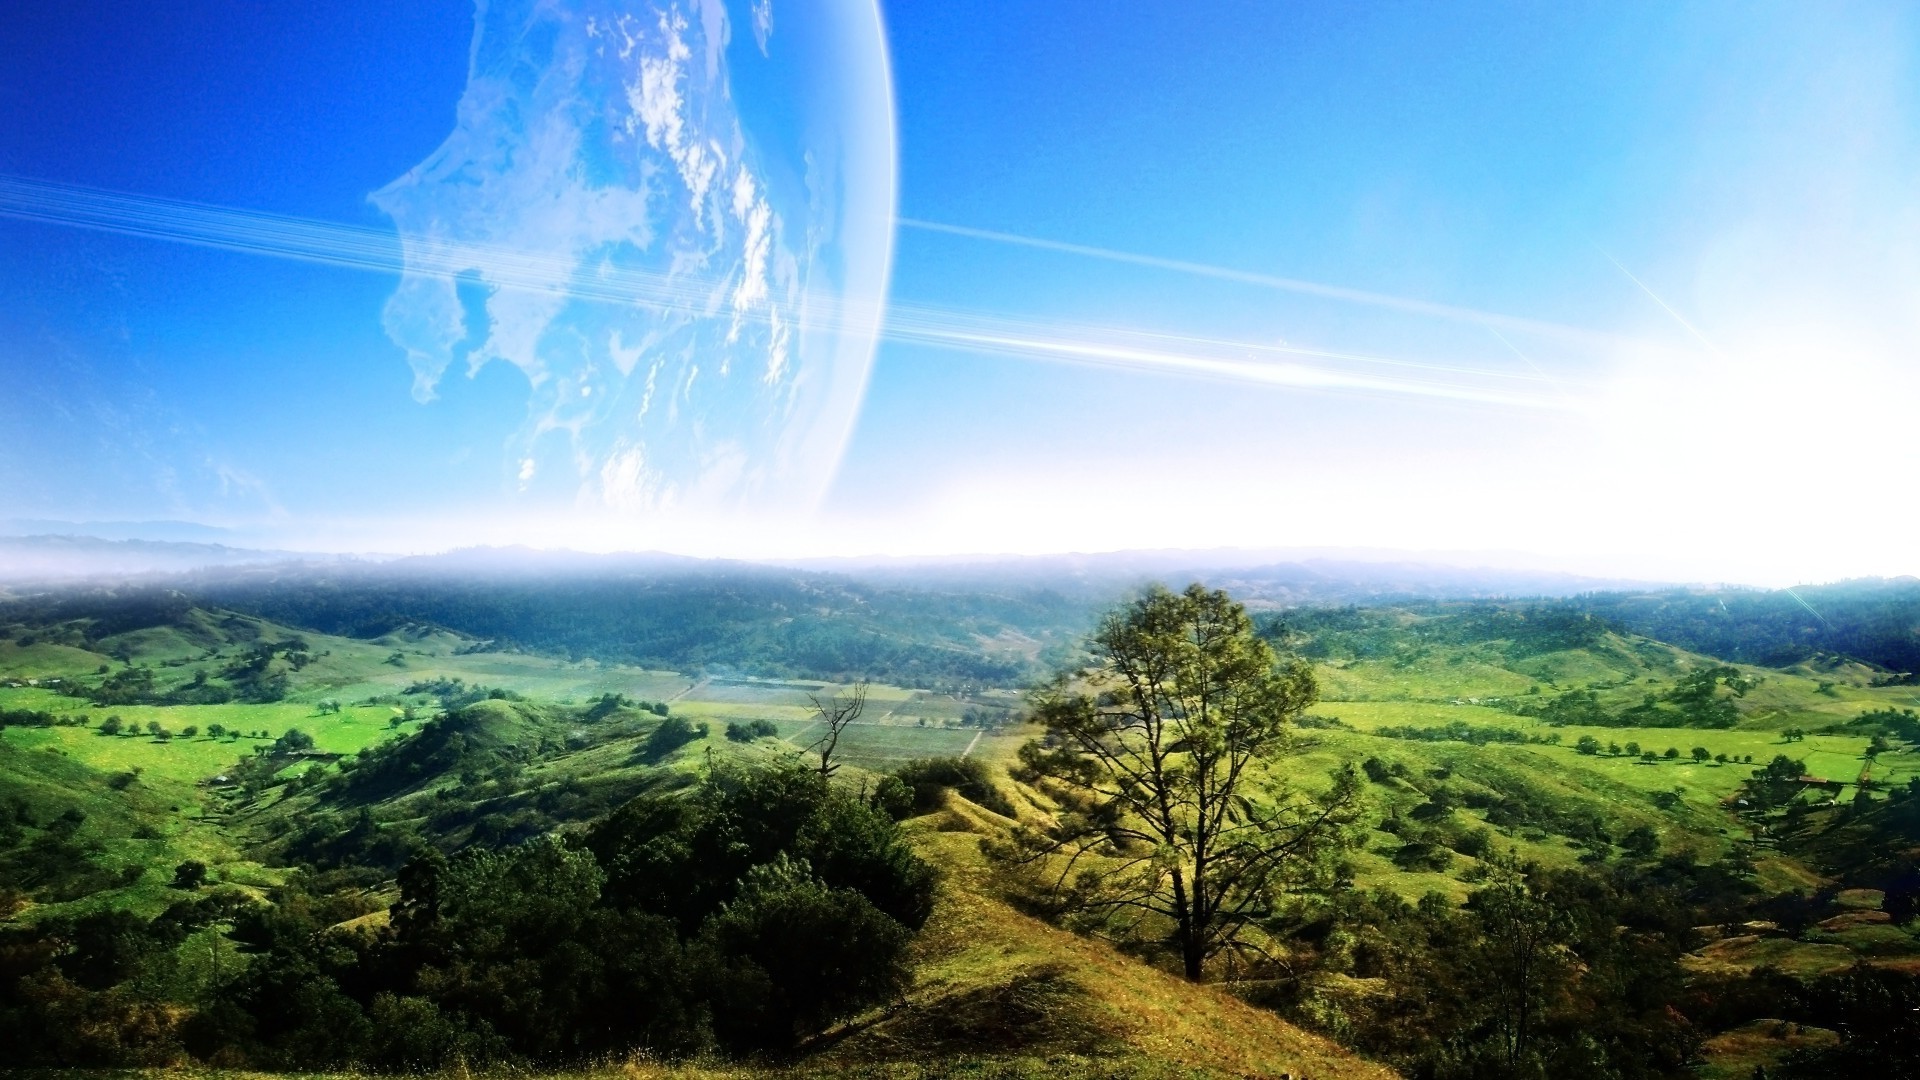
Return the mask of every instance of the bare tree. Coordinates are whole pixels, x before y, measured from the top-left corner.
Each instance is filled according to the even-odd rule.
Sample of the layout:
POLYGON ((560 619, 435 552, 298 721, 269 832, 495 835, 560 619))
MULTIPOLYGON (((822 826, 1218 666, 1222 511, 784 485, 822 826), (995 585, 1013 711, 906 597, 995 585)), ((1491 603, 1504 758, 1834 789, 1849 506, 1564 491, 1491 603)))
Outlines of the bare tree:
POLYGON ((1359 784, 1350 767, 1336 774, 1332 789, 1313 799, 1294 796, 1278 782, 1271 765, 1287 748, 1286 727, 1316 696, 1314 677, 1304 662, 1283 663, 1254 631, 1242 605, 1196 584, 1178 595, 1156 586, 1135 602, 1111 612, 1089 642, 1096 663, 1087 670, 1062 674, 1052 689, 1038 696, 1034 713, 1047 733, 1021 750, 1021 777, 1041 787, 1061 808, 1045 826, 1023 828, 1006 854, 1044 874, 1063 908, 1097 917, 1124 934, 1145 931, 1174 945, 1187 978, 1198 981, 1209 958, 1228 948, 1254 949, 1241 933, 1271 912, 1280 893, 1325 884, 1335 872, 1358 810, 1359 784))
POLYGON ((806 749, 819 755, 819 772, 823 779, 828 779, 840 766, 832 760, 841 732, 861 715, 866 700, 869 684, 865 679, 855 683, 847 699, 843 701, 837 692, 823 700, 816 695, 809 694, 817 719, 827 727, 825 733, 806 749))

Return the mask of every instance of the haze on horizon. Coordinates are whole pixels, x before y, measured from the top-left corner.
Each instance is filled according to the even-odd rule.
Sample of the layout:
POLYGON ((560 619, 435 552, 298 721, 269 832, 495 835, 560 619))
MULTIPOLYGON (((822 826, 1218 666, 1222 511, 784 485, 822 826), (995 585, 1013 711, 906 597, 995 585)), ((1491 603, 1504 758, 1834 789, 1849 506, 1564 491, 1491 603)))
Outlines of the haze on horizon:
MULTIPOLYGON (((1905 482, 1920 462, 1911 419, 1920 395, 1920 15, 1910 5, 1670 4, 1362 10, 1336 4, 1102 5, 791 3, 702 39, 699 19, 634 29, 623 54, 597 54, 610 5, 578 4, 580 56, 603 55, 633 123, 606 150, 658 158, 625 178, 506 166, 542 142, 461 105, 489 88, 471 3, 441 0, 398 13, 354 3, 321 13, 28 2, 0 33, 13 63, 0 78, 0 400, 0 519, 202 523, 239 546, 418 553, 483 544, 764 558, 1189 549, 1388 551, 1634 578, 1772 584, 1920 573, 1905 482), (774 105, 798 85, 842 121, 843 181, 864 193, 821 221, 852 232, 817 248, 819 177, 788 170, 755 133, 801 131, 774 105), (870 82, 816 87, 792 60, 814 16, 876 36, 870 82), (492 184, 478 209, 427 182, 451 146, 492 184), (782 395, 703 398, 733 363, 782 395), (811 376, 783 333, 837 344, 811 376), (698 112, 708 144, 687 136, 701 92, 740 113, 698 112), (693 148, 724 147, 723 187, 693 148), (653 258, 676 242, 698 268, 653 258), (688 59, 707 40, 707 84, 688 59)), ((557 118, 599 109, 596 85, 575 79, 537 100, 557 118)), ((568 147, 596 127, 542 128, 568 147)), ((820 160, 811 128, 792 160, 820 160)))

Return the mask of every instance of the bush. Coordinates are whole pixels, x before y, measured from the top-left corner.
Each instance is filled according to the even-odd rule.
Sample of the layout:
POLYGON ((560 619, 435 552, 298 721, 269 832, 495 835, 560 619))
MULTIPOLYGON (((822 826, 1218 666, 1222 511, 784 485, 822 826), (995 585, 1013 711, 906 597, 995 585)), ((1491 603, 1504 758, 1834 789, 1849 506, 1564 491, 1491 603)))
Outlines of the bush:
POLYGON ((805 861, 783 857, 748 871, 737 897, 703 924, 698 945, 709 963, 715 1032, 722 1044, 738 1050, 783 1048, 868 1005, 894 996, 908 982, 904 958, 910 933, 855 890, 827 887, 815 878, 805 861))
POLYGON ((273 748, 275 753, 285 754, 311 750, 315 745, 314 738, 299 729, 290 729, 275 741, 273 748))
POLYGON ((778 736, 778 726, 768 719, 755 719, 746 723, 730 722, 725 731, 726 736, 731 742, 748 743, 760 738, 778 736))
POLYGON ((943 790, 950 789, 978 805, 1006 817, 1016 817, 1015 808, 992 782, 988 768, 978 760, 953 757, 916 759, 896 770, 895 776, 914 791, 914 809, 923 813, 939 808, 943 790))
POLYGON ((1464 831, 1454 838, 1451 845, 1452 849, 1460 854, 1482 860, 1494 850, 1492 832, 1483 826, 1464 831))
POLYGON ((1658 853, 1659 845, 1658 835, 1650 826, 1643 824, 1630 829, 1620 840, 1620 845, 1629 855, 1639 858, 1649 858, 1658 853))
POLYGON ((884 813, 892 820, 897 821, 912 816, 915 811, 916 794, 914 790, 896 775, 886 775, 879 779, 869 797, 870 805, 884 813))
POLYGON ((683 745, 707 737, 709 729, 706 723, 694 724, 683 717, 669 717, 662 721, 649 736, 642 748, 642 755, 648 762, 657 762, 683 745))
POLYGON ((1392 856, 1394 863, 1403 870, 1414 872, 1422 871, 1445 872, 1452 864, 1454 853, 1442 845, 1422 840, 1417 840, 1402 845, 1392 856))

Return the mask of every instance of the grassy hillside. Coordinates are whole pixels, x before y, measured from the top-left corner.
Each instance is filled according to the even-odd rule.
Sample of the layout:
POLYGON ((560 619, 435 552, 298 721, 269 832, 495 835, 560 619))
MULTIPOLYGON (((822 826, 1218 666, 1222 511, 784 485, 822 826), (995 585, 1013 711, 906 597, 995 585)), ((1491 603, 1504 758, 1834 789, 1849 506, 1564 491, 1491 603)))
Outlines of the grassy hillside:
MULTIPOLYGON (((514 651, 419 621, 400 621, 369 637, 333 636, 163 595, 128 604, 12 607, 0 632, 1 883, 13 927, 118 909, 153 919, 193 893, 173 887, 177 866, 204 864, 208 886, 262 899, 319 888, 343 917, 382 922, 400 865, 420 851, 499 847, 597 820, 635 795, 680 789, 718 764, 768 762, 801 755, 821 733, 812 702, 847 688, 823 679, 653 667, 514 651)), ((1682 967, 1696 981, 1843 974, 1859 962, 1888 973, 1920 969, 1915 924, 1891 915, 1920 850, 1920 826, 1903 797, 1920 773, 1920 748, 1891 716, 1920 704, 1915 691, 1868 664, 1818 659, 1773 669, 1694 653, 1563 606, 1426 604, 1413 608, 1297 610, 1264 618, 1265 635, 1312 660, 1321 690, 1275 777, 1310 792, 1346 763, 1364 767, 1368 812, 1348 869, 1352 897, 1456 912, 1512 859, 1550 873, 1687 881, 1697 919, 1682 967), (1798 764, 1784 796, 1757 806, 1754 771, 1783 755, 1798 764)), ((860 1018, 814 1047, 801 1071, 829 1075, 1386 1075, 1328 1042, 1216 988, 1191 986, 1108 946, 1072 936, 1009 905, 980 856, 979 841, 1008 823, 958 798, 914 825, 918 845, 949 874, 935 917, 915 947, 913 988, 891 1007, 860 1018)), ((1045 800, 1015 784, 1008 770, 1031 730, 1019 692, 980 685, 880 686, 840 745, 843 783, 863 787, 910 760, 950 755, 983 761, 1022 814, 1047 812, 1045 800)), ((1338 951, 1313 938, 1282 959, 1301 968, 1289 1015, 1345 1039, 1391 981, 1360 968, 1324 967, 1338 951)), ((1746 1018, 1705 1044, 1710 1074, 1773 1060, 1820 1034, 1771 1037, 1746 1018)), ((206 978, 245 962, 217 932, 194 937, 206 978)), ((960 622, 933 636, 948 649, 985 624, 960 622)))
MULTIPOLYGON (((494 830, 539 800, 576 802, 583 812, 645 786, 655 768, 798 750, 817 736, 809 696, 833 693, 833 683, 695 675, 481 650, 472 639, 415 625, 365 640, 298 632, 263 620, 171 604, 161 625, 138 610, 114 624, 78 619, 17 626, 0 645, 0 708, 43 711, 80 726, 9 726, 0 738, 12 750, 62 758, 106 777, 139 771, 134 787, 179 810, 140 810, 148 827, 209 862, 218 878, 262 882, 258 831, 306 812, 329 813, 325 792, 285 783, 313 770, 315 783, 386 743, 415 733, 451 699, 431 687, 489 688, 527 698, 502 734, 474 740, 484 771, 509 766, 512 777, 430 772, 418 789, 478 792, 494 830), (257 703, 99 705, 68 692, 100 685, 128 662, 153 669, 159 693, 220 674, 249 649, 281 641, 302 641, 307 659, 294 671, 282 652, 270 664, 289 678, 283 700, 257 703), (645 748, 659 718, 631 709, 584 721, 591 704, 609 693, 667 706, 706 735, 657 756, 645 748), (727 725, 770 721, 777 737, 745 745, 724 738, 727 725), (297 757, 272 754, 276 740, 293 728, 313 737, 312 752, 297 757), (265 760, 274 770, 243 785, 212 784, 244 762, 265 760), (525 744, 524 761, 489 756, 489 742, 525 744), (109 715, 137 734, 99 735, 109 715), (172 735, 164 741, 144 732, 151 723, 172 735)), ((1448 810, 1416 828, 1417 840, 1379 829, 1356 859, 1356 880, 1417 897, 1427 891, 1464 896, 1486 849, 1471 835, 1486 828, 1497 849, 1558 866, 1611 849, 1637 825, 1653 829, 1662 847, 1714 859, 1751 842, 1752 830, 1727 808, 1756 764, 1786 752, 1840 787, 1821 796, 1850 804, 1865 772, 1871 798, 1920 774, 1920 754, 1902 744, 1866 763, 1867 733, 1830 731, 1865 712, 1911 704, 1910 688, 1873 686, 1866 670, 1811 673, 1733 666, 1747 687, 1738 697, 1721 682, 1712 693, 1736 718, 1726 729, 1677 726, 1687 715, 1661 698, 1716 661, 1594 623, 1516 618, 1498 609, 1465 605, 1453 609, 1305 611, 1275 621, 1268 633, 1313 658, 1323 691, 1292 767, 1309 787, 1339 762, 1375 760, 1394 774, 1371 788, 1382 823, 1405 819, 1440 795, 1448 810), (1651 694, 1662 726, 1623 726, 1622 718, 1651 694), (1466 838, 1452 858, 1432 850, 1437 840, 1466 838), (1651 763, 1624 752, 1630 743, 1659 754, 1651 763), (1583 735, 1601 743, 1597 756, 1575 749, 1583 735)), ((918 757, 965 754, 1004 764, 1021 741, 1018 694, 984 689, 958 693, 875 686, 866 713, 841 744, 845 761, 881 771, 918 757)), ((1770 848, 1755 851, 1770 882, 1811 881, 1805 869, 1770 848)), ((424 826, 428 818, 398 804, 379 813, 424 826)))
POLYGON ((855 1068, 904 1059, 972 1055, 987 1051, 1048 1059, 1098 1057, 1156 1062, 1206 1076, 1391 1077, 1394 1073, 1259 1010, 1217 987, 1197 986, 1019 912, 997 898, 977 841, 1004 828, 1004 821, 954 795, 946 808, 916 822, 921 831, 920 847, 948 872, 940 906, 919 943, 915 985, 899 1005, 849 1025, 820 1056, 820 1061, 855 1068))

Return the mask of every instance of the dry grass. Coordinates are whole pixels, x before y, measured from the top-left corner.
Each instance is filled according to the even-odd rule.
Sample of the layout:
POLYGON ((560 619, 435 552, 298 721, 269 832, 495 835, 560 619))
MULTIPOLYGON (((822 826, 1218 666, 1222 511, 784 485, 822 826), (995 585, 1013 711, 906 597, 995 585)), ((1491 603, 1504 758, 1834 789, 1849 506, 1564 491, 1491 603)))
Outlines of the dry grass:
POLYGON ((1756 1067, 1772 1068, 1780 1064, 1795 1050, 1828 1047, 1838 1044, 1838 1035, 1830 1030, 1763 1018, 1712 1037, 1702 1047, 1703 1062, 1699 1069, 1701 1080, 1749 1080, 1756 1067))
POLYGON ((1808 978, 1839 972, 1851 967, 1856 961, 1855 953, 1841 945, 1798 941, 1783 937, 1761 937, 1750 935, 1738 935, 1713 942, 1683 958, 1681 963, 1690 973, 1708 975, 1742 975, 1763 966, 1775 967, 1788 974, 1808 978))
MULTIPOLYGON (((1319 1080, 1386 1080, 1396 1074, 1246 1003, 1218 987, 1197 985, 1020 913, 991 895, 978 842, 1004 820, 954 798, 946 810, 923 820, 922 847, 949 872, 940 905, 918 944, 917 982, 904 1001, 852 1024, 814 1059, 819 1067, 864 1069, 888 1063, 952 1060, 948 1055, 999 1055, 995 1070, 1013 1060, 1107 1063, 1088 1075, 1291 1077, 1319 1080)), ((1022 1076, 1025 1072, 916 1072, 903 1075, 1022 1076)))

